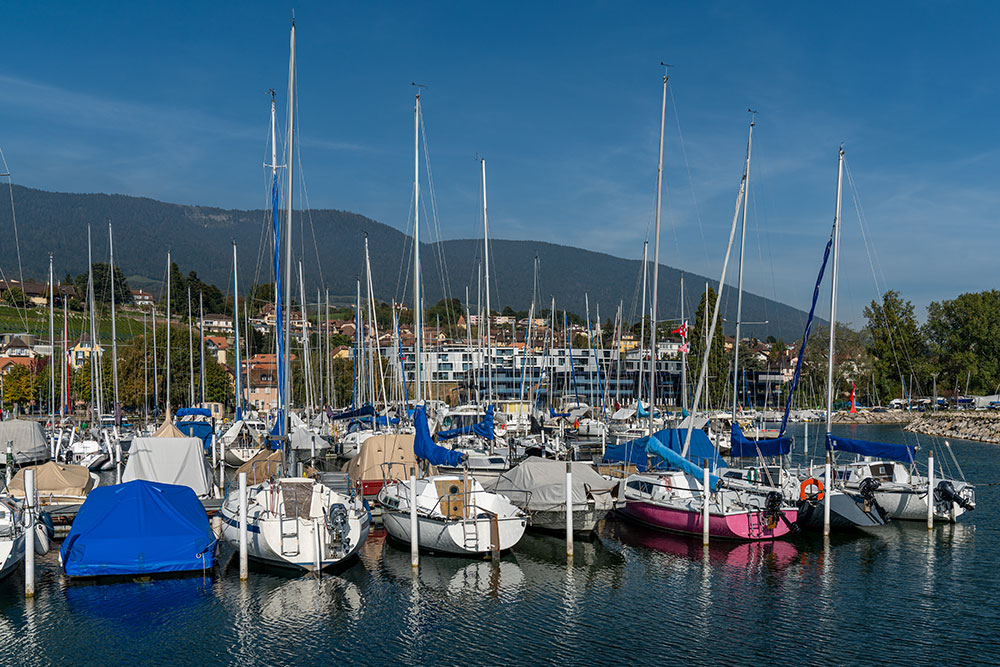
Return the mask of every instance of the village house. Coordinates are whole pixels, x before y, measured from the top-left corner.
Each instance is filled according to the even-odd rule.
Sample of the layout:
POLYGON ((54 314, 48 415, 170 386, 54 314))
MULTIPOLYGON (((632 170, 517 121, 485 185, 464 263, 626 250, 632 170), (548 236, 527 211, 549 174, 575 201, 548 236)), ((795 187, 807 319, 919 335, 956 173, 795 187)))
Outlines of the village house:
POLYGON ((204 317, 204 327, 207 332, 213 333, 232 334, 234 329, 233 324, 233 319, 231 316, 222 314, 206 314, 204 317))
POLYGON ((139 308, 148 308, 154 306, 155 302, 153 296, 149 293, 142 290, 131 290, 134 305, 139 308))
POLYGON ((218 364, 226 365, 227 361, 227 353, 229 349, 229 344, 227 339, 223 336, 206 336, 205 339, 206 348, 210 354, 214 355, 218 364))

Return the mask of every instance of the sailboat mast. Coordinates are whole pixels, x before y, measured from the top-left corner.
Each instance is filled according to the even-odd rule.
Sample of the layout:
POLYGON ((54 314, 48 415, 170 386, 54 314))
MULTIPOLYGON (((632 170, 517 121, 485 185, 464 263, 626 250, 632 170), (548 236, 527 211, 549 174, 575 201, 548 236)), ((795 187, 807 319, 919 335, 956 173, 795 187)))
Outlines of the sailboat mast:
POLYGON ((486 311, 485 316, 486 326, 485 330, 486 336, 485 348, 486 354, 487 389, 487 402, 491 401, 493 397, 491 351, 491 337, 490 333, 491 322, 490 272, 487 204, 486 175, 485 158, 481 158, 482 191, 484 238, 485 286, 486 311))
POLYGON ((304 398, 306 417, 307 423, 310 418, 311 399, 310 376, 309 351, 308 313, 304 289, 304 274, 302 262, 298 262, 299 276, 300 298, 301 302, 300 309, 300 314, 302 322, 301 330, 302 334, 302 359, 304 398))
POLYGON ((49 255, 49 340, 51 348, 51 353, 49 366, 50 384, 50 422, 54 435, 55 423, 55 373, 56 347, 54 325, 54 292, 53 269, 53 256, 51 252, 49 255))
MULTIPOLYGON (((663 93, 662 100, 656 192, 653 275, 650 338, 650 366, 649 385, 650 389, 648 435, 652 437, 654 430, 655 379, 657 363, 656 354, 656 338, 657 316, 659 253, 659 242, 661 219, 662 180, 665 116, 668 76, 666 69, 663 78, 663 93)), ((660 63, 666 68, 666 64, 660 63)))
POLYGON ((683 272, 680 277, 680 315, 685 334, 682 338, 681 369, 682 411, 687 414, 688 405, 687 386, 687 357, 688 353, 687 348, 687 329, 685 315, 684 278, 683 272))
POLYGON ((165 401, 165 412, 168 419, 170 418, 171 396, 171 332, 172 328, 171 323, 171 275, 172 271, 171 254, 168 250, 167 257, 167 283, 166 306, 166 325, 167 329, 165 354, 166 358, 165 401))
POLYGON ((733 388, 731 418, 735 422, 737 414, 739 390, 738 372, 739 368, 739 348, 741 337, 743 286, 743 271, 745 244, 747 212, 748 207, 750 180, 750 171, 752 140, 752 134, 755 124, 752 117, 749 130, 745 170, 746 186, 746 194, 743 199, 743 203, 738 279, 736 331, 734 347, 733 374, 733 388))
POLYGON ((115 269, 114 261, 112 224, 109 219, 108 223, 109 231, 109 258, 110 265, 109 269, 111 286, 111 310, 112 332, 112 367, 113 389, 113 411, 117 424, 119 405, 118 359, 117 348, 116 318, 115 269))
POLYGON ((423 401, 422 372, 422 329, 421 276, 419 234, 419 197, 420 193, 419 172, 419 133, 420 111, 420 90, 418 86, 415 103, 414 122, 414 266, 414 297, 413 301, 414 315, 415 386, 415 404, 419 404, 423 401))
POLYGON ((239 302, 237 259, 237 246, 234 241, 233 247, 234 283, 234 317, 235 375, 236 394, 235 403, 235 419, 238 420, 242 418, 243 397, 242 380, 241 346, 240 333, 239 310, 238 306, 239 302))
POLYGON ((836 208, 835 209, 833 253, 831 283, 830 331, 828 353, 827 384, 826 428, 828 439, 832 431, 833 395, 834 363, 837 292, 838 280, 842 185, 844 151, 842 147, 839 152, 836 208))
POLYGON ((195 401, 195 380, 193 350, 193 322, 190 284, 187 289, 188 322, 189 338, 189 405, 194 407, 195 401))
POLYGON ((199 374, 200 380, 200 399, 203 404, 206 402, 206 383, 205 346, 204 323, 203 293, 200 289, 199 294, 199 339, 200 343, 199 348, 200 370, 199 374))
POLYGON ((151 312, 150 314, 152 323, 151 328, 153 343, 153 381, 154 395, 153 410, 155 416, 158 412, 159 399, 158 368, 157 347, 155 321, 155 305, 151 305, 151 312))
POLYGON ((639 363, 638 403, 641 405, 643 381, 643 377, 645 369, 642 347, 642 342, 646 340, 645 335, 646 304, 647 286, 648 250, 648 238, 644 242, 643 246, 642 267, 642 284, 641 307, 640 313, 641 317, 640 330, 639 363))
MULTIPOLYGON (((289 309, 291 301, 291 260, 292 238, 293 198, 294 130, 295 102, 294 98, 295 86, 295 24, 293 18, 290 35, 290 50, 288 88, 288 126, 287 157, 287 206, 285 248, 284 307, 289 309)), ((283 423, 280 434, 288 436, 289 410, 291 401, 290 366, 290 326, 285 326, 283 334, 284 342, 284 351, 283 358, 279 360, 279 364, 284 367, 283 388, 283 400, 281 416, 283 423)))
POLYGON ((94 413, 93 422, 99 424, 100 415, 104 412, 100 394, 101 362, 100 356, 97 351, 98 347, 97 327, 95 321, 95 290, 93 274, 93 269, 91 235, 91 228, 88 223, 88 298, 91 346, 90 364, 91 378, 91 406, 94 413))

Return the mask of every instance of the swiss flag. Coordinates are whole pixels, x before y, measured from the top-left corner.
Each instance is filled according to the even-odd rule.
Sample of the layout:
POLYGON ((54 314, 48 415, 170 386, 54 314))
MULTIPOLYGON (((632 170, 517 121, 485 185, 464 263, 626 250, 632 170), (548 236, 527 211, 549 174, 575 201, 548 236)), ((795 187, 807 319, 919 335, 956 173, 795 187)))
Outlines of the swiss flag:
POLYGON ((671 334, 678 333, 682 338, 686 339, 687 337, 688 323, 686 319, 681 325, 681 326, 671 332, 671 334))

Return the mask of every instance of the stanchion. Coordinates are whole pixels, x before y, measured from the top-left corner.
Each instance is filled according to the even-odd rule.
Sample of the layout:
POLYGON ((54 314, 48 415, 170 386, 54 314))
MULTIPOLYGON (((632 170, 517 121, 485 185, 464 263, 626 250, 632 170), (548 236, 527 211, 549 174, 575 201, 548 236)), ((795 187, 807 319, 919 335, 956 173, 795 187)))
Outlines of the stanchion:
POLYGON ((317 577, 321 577, 322 571, 322 549, 320 527, 318 519, 313 519, 314 555, 314 570, 317 577))

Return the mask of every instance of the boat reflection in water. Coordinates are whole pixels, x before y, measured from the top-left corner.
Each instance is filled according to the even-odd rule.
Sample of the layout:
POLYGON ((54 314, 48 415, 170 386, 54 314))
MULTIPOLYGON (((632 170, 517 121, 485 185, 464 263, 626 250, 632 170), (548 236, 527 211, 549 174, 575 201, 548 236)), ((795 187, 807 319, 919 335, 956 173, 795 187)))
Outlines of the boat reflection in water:
MULTIPOLYGON (((418 576, 419 583, 422 588, 451 597, 469 595, 478 597, 484 595, 497 599, 505 599, 517 596, 523 591, 525 579, 524 574, 513 556, 505 555, 497 564, 487 559, 473 559, 444 555, 421 555, 418 576)), ((414 569, 411 564, 409 548, 403 549, 385 538, 385 531, 379 531, 372 534, 369 539, 370 548, 361 556, 368 565, 368 557, 380 543, 382 547, 378 571, 401 583, 410 583, 414 576, 414 569)))
POLYGON ((146 581, 123 581, 107 583, 96 580, 66 582, 64 590, 68 605, 74 613, 129 625, 140 619, 157 618, 159 623, 168 623, 171 618, 181 619, 211 601, 214 595, 212 577, 191 576, 182 578, 154 579, 146 581))
MULTIPOLYGON (((771 569, 781 569, 796 561, 800 551, 792 543, 780 540, 744 542, 717 539, 710 542, 707 550, 710 564, 749 570, 755 570, 764 567, 771 569)), ((605 534, 627 546, 639 546, 682 558, 701 561, 704 557, 704 548, 699 538, 655 530, 621 521, 608 521, 605 530, 605 534)))

